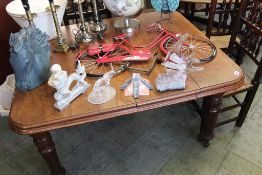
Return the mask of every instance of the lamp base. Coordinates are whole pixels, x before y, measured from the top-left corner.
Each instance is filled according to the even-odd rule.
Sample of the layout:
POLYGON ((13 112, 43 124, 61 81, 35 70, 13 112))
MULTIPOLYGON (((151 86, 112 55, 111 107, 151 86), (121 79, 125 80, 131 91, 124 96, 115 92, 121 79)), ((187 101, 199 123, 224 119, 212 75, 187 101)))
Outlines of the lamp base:
POLYGON ((56 38, 56 42, 54 50, 56 52, 61 52, 65 53, 70 47, 68 43, 65 39, 56 38))
POLYGON ((96 33, 98 39, 103 39, 104 33, 105 32, 107 28, 106 24, 105 24, 102 22, 92 22, 94 23, 90 23, 90 28, 92 32, 96 33))
POLYGON ((77 43, 89 43, 93 42, 96 38, 95 39, 95 34, 91 32, 90 33, 89 26, 85 25, 81 25, 78 30, 73 30, 73 34, 75 35, 75 39, 77 43))
POLYGON ((90 43, 94 41, 95 39, 95 35, 93 33, 81 32, 80 34, 81 38, 80 36, 80 42, 86 43, 90 43))
POLYGON ((161 17, 159 22, 158 20, 157 23, 162 24, 160 23, 165 23, 172 24, 171 16, 171 12, 166 12, 162 11, 161 13, 161 17), (168 17, 165 16, 169 15, 168 16, 168 17))
POLYGON ((118 32, 127 33, 131 33, 136 31, 139 30, 140 26, 140 24, 138 20, 137 19, 133 19, 126 18, 118 20, 114 23, 115 30, 118 32))
POLYGON ((99 23, 92 22, 94 23, 90 23, 90 28, 92 32, 102 32, 106 31, 107 27, 106 24, 102 23, 104 22, 97 22, 99 23))

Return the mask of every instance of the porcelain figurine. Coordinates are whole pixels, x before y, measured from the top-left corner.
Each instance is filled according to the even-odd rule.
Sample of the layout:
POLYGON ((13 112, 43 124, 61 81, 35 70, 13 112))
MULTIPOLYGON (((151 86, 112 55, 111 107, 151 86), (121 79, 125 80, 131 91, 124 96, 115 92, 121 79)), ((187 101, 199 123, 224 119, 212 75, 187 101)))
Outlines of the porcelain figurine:
POLYGON ((78 63, 78 65, 75 73, 73 73, 68 76, 66 71, 62 70, 60 65, 59 64, 55 64, 51 67, 51 71, 52 73, 50 78, 49 79, 48 84, 52 87, 56 89, 57 91, 54 95, 56 102, 54 106, 57 109, 61 111, 66 107, 77 97, 85 92, 90 86, 85 80, 84 80, 86 76, 85 67, 78 63), (69 89, 71 84, 73 81, 77 81, 76 85, 72 88, 72 90, 69 89))

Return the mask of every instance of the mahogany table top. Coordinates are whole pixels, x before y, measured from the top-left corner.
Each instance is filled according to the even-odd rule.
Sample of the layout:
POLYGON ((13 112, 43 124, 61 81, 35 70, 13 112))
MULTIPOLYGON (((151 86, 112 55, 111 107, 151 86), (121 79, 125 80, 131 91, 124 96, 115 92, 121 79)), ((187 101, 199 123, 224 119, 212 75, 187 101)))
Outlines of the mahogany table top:
MULTIPOLYGON (((143 96, 136 100, 131 97, 125 97, 123 92, 119 89, 121 84, 133 74, 127 70, 117 75, 111 80, 111 84, 117 91, 116 97, 107 103, 100 105, 95 105, 88 103, 87 98, 92 89, 91 87, 82 95, 75 100, 65 109, 61 112, 57 111, 53 106, 55 102, 53 97, 55 90, 47 85, 46 83, 32 91, 24 92, 15 91, 9 121, 10 127, 19 134, 32 134, 86 123, 133 113, 168 105, 191 100, 206 96, 224 92, 235 89, 241 86, 243 82, 243 74, 240 67, 235 64, 228 56, 219 49, 216 58, 211 62, 203 65, 204 69, 203 71, 191 73, 188 76, 185 90, 179 90, 164 92, 158 92, 154 84, 156 76, 165 70, 158 63, 149 76, 141 74, 141 76, 149 80, 154 87, 149 96, 143 96), (236 70, 240 73, 238 75, 234 74, 236 70)), ((128 40, 134 45, 143 45, 147 44, 154 39, 157 35, 156 33, 147 33, 145 30, 148 25, 153 23, 160 19, 160 14, 153 12, 141 14, 138 18, 141 24, 140 31, 128 40)), ((204 37, 204 35, 178 12, 176 12, 171 15, 173 23, 164 25, 164 27, 173 32, 188 33, 204 37)), ((66 54, 62 53, 52 53, 51 58, 51 64, 57 63, 61 65, 63 69, 70 73, 74 72, 74 61, 76 56, 79 51, 73 51, 69 50, 66 54)), ((105 42, 110 42, 112 37, 116 35, 113 28, 113 23, 117 18, 106 20, 108 28, 105 34, 105 42)), ((62 27, 66 37, 72 41, 72 36, 71 31, 76 25, 62 27)), ((85 80, 93 86, 95 79, 89 78, 85 80)), ((80 45, 81 49, 87 48, 87 45, 80 45)))

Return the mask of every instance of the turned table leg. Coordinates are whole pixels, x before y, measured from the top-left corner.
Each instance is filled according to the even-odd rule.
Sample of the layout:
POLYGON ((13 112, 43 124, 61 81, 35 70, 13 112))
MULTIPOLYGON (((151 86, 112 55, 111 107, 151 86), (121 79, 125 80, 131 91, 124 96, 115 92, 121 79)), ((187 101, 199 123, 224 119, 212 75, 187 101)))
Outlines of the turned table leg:
POLYGON ((209 146, 209 139, 210 141, 213 137, 214 139, 214 131, 219 113, 220 113, 223 95, 224 94, 216 94, 218 95, 214 95, 206 97, 205 97, 203 101, 202 110, 200 132, 198 139, 205 147, 209 146))
POLYGON ((34 144, 37 146, 38 150, 39 154, 40 153, 47 164, 51 171, 51 175, 65 175, 66 173, 65 169, 61 166, 60 162, 57 155, 55 145, 49 132, 45 132, 43 133, 39 133, 32 135, 34 144))

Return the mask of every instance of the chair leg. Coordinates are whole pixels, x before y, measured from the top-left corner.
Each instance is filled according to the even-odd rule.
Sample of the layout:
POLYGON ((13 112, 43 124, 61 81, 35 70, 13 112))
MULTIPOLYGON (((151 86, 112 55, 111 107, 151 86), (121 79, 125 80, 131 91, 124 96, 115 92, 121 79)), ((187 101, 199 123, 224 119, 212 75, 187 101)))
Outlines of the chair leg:
POLYGON ((205 15, 206 16, 208 16, 209 10, 209 4, 206 4, 205 15))
POLYGON ((65 14, 63 18, 63 21, 65 26, 69 25, 69 21, 67 15, 65 14))
POLYGON ((246 118, 252 103, 259 86, 259 84, 255 85, 254 85, 252 89, 248 91, 245 97, 244 101, 244 105, 242 106, 236 121, 236 124, 234 124, 238 127, 241 127, 243 124, 246 118))
POLYGON ((107 18, 112 18, 112 13, 108 10, 106 8, 105 13, 107 18))
POLYGON ((191 3, 191 12, 190 16, 191 20, 193 20, 195 12, 195 3, 191 3))
POLYGON ((240 65, 244 62, 243 61, 244 54, 241 49, 239 49, 237 53, 236 63, 239 65, 240 65))
POLYGON ((189 14, 188 9, 189 3, 187 2, 185 2, 184 7, 184 13, 186 17, 190 16, 187 14, 189 14))
POLYGON ((178 12, 181 12, 181 5, 179 5, 177 9, 178 12))

